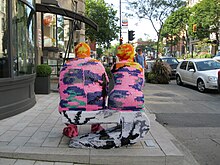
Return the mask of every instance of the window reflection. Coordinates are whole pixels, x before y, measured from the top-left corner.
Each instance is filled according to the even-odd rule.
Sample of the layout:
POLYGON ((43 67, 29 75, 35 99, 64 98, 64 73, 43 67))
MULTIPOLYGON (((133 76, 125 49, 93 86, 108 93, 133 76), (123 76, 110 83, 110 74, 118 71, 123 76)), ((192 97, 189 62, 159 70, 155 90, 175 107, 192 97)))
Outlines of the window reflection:
POLYGON ((12 13, 12 43, 13 41, 12 47, 12 51, 13 67, 14 73, 17 77, 19 75, 30 74, 34 72, 35 51, 34 50, 35 42, 34 44, 35 39, 34 32, 34 11, 26 5, 18 0, 14 0, 13 2, 12 13))
POLYGON ((34 0, 25 0, 32 5, 34 4, 34 0))
POLYGON ((58 42, 58 48, 62 51, 64 51, 64 17, 59 15, 57 15, 57 34, 58 38, 57 36, 58 42))
POLYGON ((7 5, 6 0, 0 0, 0 78, 4 78, 9 77, 9 69, 8 52, 8 44, 7 46, 8 40, 7 23, 6 24, 8 16, 7 13, 7 5))
POLYGON ((44 47, 56 47, 57 45, 56 41, 57 42, 56 38, 57 38, 56 36, 57 16, 53 14, 45 13, 43 16, 43 20, 44 36, 44 47))

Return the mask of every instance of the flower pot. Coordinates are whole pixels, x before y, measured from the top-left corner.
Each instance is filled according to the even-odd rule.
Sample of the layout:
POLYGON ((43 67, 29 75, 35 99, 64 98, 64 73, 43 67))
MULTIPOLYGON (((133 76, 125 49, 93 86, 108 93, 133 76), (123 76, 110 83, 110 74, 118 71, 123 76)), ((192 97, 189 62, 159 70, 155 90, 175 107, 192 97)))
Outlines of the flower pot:
POLYGON ((49 94, 50 92, 50 76, 46 77, 36 77, 35 82, 35 94, 49 94))

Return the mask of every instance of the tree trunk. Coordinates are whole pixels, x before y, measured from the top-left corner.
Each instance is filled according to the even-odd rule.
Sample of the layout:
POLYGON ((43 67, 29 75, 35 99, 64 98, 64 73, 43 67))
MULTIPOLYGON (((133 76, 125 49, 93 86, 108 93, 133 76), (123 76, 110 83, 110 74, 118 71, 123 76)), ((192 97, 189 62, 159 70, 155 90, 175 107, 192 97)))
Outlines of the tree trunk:
POLYGON ((217 50, 218 52, 219 44, 219 34, 220 33, 216 32, 216 46, 215 55, 216 55, 217 50))
POLYGON ((186 48, 185 53, 188 54, 188 48, 189 42, 188 31, 186 29, 186 35, 185 42, 186 40, 185 48, 185 50, 186 48))
POLYGON ((159 51, 159 44, 161 33, 162 27, 161 25, 161 29, 160 27, 158 34, 157 32, 157 38, 158 36, 157 41, 157 50, 156 59, 158 59, 159 51))

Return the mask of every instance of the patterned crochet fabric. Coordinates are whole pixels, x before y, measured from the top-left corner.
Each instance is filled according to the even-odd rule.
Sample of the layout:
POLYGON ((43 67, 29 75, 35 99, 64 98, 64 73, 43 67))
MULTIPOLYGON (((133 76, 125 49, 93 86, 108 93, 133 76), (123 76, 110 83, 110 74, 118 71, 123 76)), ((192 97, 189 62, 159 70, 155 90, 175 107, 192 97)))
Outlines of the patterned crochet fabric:
POLYGON ((143 91, 144 79, 144 75, 142 67, 137 63, 133 62, 129 62, 125 60, 117 63, 113 66, 112 71, 111 69, 114 78, 114 82, 115 82, 113 90, 110 92, 108 101, 108 105, 109 109, 124 111, 142 111, 144 107, 144 96, 143 91))
POLYGON ((85 57, 87 58, 72 59, 66 62, 60 72, 59 83, 60 102, 59 107, 59 112, 68 111, 92 111, 96 110, 103 109, 105 105, 105 98, 107 94, 108 78, 104 68, 100 61, 93 59, 89 57, 85 57))

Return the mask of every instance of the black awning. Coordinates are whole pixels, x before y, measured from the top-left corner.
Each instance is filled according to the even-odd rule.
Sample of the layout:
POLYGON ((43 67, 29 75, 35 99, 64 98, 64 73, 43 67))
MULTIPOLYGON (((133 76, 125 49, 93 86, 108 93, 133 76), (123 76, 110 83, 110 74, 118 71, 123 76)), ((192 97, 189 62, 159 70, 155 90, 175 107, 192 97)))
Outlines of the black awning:
POLYGON ((58 7, 49 5, 47 4, 42 4, 36 3, 36 11, 39 12, 49 13, 65 16, 73 19, 84 23, 90 26, 96 30, 97 32, 98 30, 98 26, 95 22, 88 18, 82 15, 72 11, 58 7))

